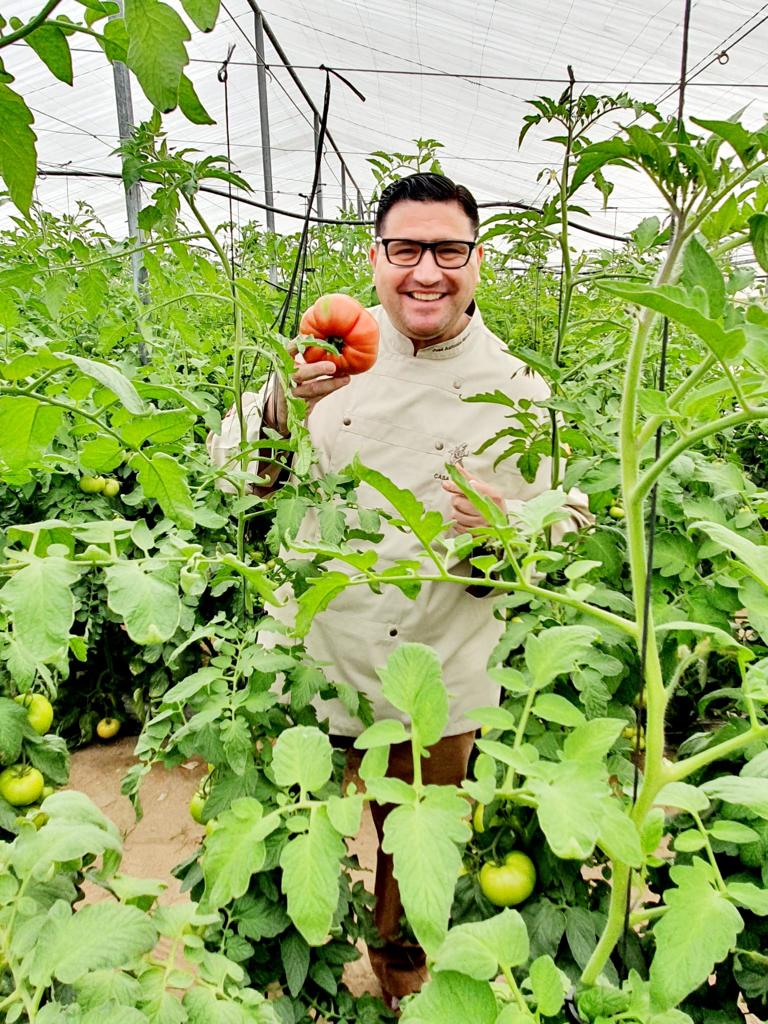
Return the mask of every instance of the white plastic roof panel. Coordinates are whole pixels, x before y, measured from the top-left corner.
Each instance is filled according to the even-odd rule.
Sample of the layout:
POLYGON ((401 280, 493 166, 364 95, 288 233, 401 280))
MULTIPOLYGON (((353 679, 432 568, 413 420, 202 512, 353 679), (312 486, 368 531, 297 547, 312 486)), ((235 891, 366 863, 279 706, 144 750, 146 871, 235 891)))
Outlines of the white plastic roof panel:
MULTIPOLYGON (((375 185, 366 157, 374 150, 414 152, 414 138, 433 138, 444 144, 441 159, 446 173, 470 187, 479 201, 540 202, 551 187, 541 172, 560 161, 560 149, 544 141, 547 131, 531 132, 520 150, 516 142, 528 99, 541 94, 558 96, 567 83, 567 64, 573 66, 578 88, 602 94, 627 90, 638 99, 659 100, 665 113, 676 110, 684 0, 460 0, 389 0, 385 3, 362 0, 263 0, 263 15, 319 108, 326 80, 319 64, 339 69, 366 97, 364 104, 339 79, 333 77, 329 129, 366 199, 375 185)), ((119 171, 112 69, 92 39, 74 38, 75 85, 72 89, 56 81, 27 45, 13 45, 3 55, 35 117, 41 169, 119 171)), ((192 29, 190 75, 216 125, 196 127, 176 113, 164 119, 169 141, 176 147, 195 146, 204 153, 225 153, 224 89, 216 74, 231 45, 235 45, 228 79, 232 162, 254 187, 253 198, 264 200, 253 13, 246 0, 225 0, 217 27, 207 35, 192 29)), ((686 113, 723 118, 746 106, 748 120, 757 125, 768 107, 768 4, 750 0, 693 0, 686 113), (706 64, 729 46, 728 62, 706 64)), ((268 96, 275 205, 303 213, 313 169, 313 115, 267 39, 268 96)), ((74 212, 79 199, 91 204, 110 232, 121 237, 126 231, 122 190, 119 180, 49 177, 39 180, 36 197, 49 209, 74 212)), ((659 207, 650 186, 636 176, 622 175, 605 211, 597 193, 584 195, 595 228, 623 233, 659 207)), ((329 149, 323 168, 324 215, 335 216, 341 197, 340 162, 329 149)), ((227 219, 227 199, 207 198, 204 207, 216 223, 227 219)), ((2 13, 28 17, 39 9, 34 0, 14 0, 2 13)), ((133 100, 136 120, 149 116, 149 104, 134 81, 133 100)), ((241 206, 235 219, 265 221, 262 212, 241 206)), ((78 18, 80 7, 66 0, 57 11, 78 18)), ((295 230, 299 221, 277 217, 278 231, 295 230)), ((6 226, 14 210, 7 204, 0 209, 0 225, 6 226)))

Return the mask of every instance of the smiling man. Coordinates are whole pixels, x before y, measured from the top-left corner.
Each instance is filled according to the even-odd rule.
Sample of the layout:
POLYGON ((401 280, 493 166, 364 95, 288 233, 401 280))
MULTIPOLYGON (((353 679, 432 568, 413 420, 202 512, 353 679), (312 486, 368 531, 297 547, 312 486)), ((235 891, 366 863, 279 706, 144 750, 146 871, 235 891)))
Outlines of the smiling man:
MULTIPOLYGON (((342 471, 356 456, 453 522, 457 533, 484 525, 484 520, 448 477, 446 464, 455 465, 500 508, 509 510, 549 488, 550 464, 543 458, 534 482, 524 480, 513 458, 504 458, 504 436, 481 450, 484 443, 509 427, 509 407, 492 403, 467 403, 466 398, 498 389, 513 400, 541 401, 548 396, 548 386, 487 329, 474 302, 483 250, 477 243, 478 207, 468 190, 441 175, 415 174, 392 183, 381 195, 370 257, 380 305, 371 310, 381 330, 379 357, 371 370, 353 377, 335 377, 332 362, 296 363, 293 394, 308 401, 308 426, 317 454, 317 476, 342 471)), ((416 641, 432 646, 439 656, 450 701, 449 726, 422 766, 424 783, 459 784, 464 777, 474 738, 470 709, 499 702, 499 689, 485 669, 505 624, 493 615, 493 601, 473 596, 471 589, 434 581, 424 584, 414 600, 395 587, 384 587, 379 594, 360 586, 343 591, 314 621, 306 642, 308 654, 326 666, 327 676, 364 692, 372 702, 375 718, 406 718, 383 698, 377 671, 401 642, 416 641)), ((403 939, 400 930, 402 908, 390 858, 378 850, 375 919, 383 944, 369 952, 386 997, 392 1001, 419 989, 425 976, 423 951, 403 939)), ((286 433, 286 403, 278 389, 251 398, 248 417, 248 437, 257 436, 262 423, 286 433)), ((400 559, 423 559, 419 540, 385 522, 376 549, 381 569, 400 559)), ((337 701, 316 700, 317 709, 338 744, 349 746, 364 727, 337 701)), ((213 461, 222 466, 236 454, 239 441, 236 416, 229 416, 211 446, 213 461)), ((391 747, 389 775, 413 781, 409 743, 391 747)), ((569 495, 572 517, 565 529, 581 526, 589 519, 583 495, 569 495)), ((315 516, 307 515, 296 540, 316 541, 320 529, 315 516)), ((382 497, 364 484, 357 489, 360 506, 382 507, 382 497)), ((288 595, 287 605, 274 613, 290 624, 296 609, 288 595)), ((374 818, 380 838, 388 808, 374 806, 374 818)), ((469 578, 471 569, 465 560, 451 568, 469 578)))

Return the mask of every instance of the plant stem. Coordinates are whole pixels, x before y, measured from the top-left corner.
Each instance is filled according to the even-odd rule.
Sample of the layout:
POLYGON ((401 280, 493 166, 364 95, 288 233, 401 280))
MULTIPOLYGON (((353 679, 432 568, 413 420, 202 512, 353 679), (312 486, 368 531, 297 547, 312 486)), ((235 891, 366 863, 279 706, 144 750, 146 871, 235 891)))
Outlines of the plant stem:
POLYGON ((0 37, 0 48, 7 46, 27 36, 45 22, 48 17, 63 0, 47 0, 47 2, 41 11, 18 29, 8 35, 0 37))

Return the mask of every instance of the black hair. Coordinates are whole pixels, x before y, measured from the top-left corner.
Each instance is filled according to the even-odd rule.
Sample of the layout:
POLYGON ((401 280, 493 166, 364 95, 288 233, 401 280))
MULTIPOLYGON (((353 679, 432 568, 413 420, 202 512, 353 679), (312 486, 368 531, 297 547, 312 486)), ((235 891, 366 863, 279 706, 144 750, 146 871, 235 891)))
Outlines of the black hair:
POLYGON ((437 202, 457 202, 471 222, 473 233, 477 237, 479 226, 479 214, 476 199, 465 186, 457 184, 444 175, 424 172, 412 174, 390 183, 382 192, 378 204, 375 222, 375 234, 380 235, 385 216, 393 206, 402 201, 437 202))

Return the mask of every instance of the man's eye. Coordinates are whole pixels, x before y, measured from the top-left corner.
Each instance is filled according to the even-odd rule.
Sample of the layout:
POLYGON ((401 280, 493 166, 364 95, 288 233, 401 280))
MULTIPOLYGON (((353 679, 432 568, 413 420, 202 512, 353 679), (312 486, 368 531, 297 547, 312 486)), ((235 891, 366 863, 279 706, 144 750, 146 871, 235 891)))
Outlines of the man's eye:
POLYGON ((399 242, 390 245, 390 253, 396 256, 406 258, 415 258, 420 252, 420 246, 413 243, 405 242, 399 242))

